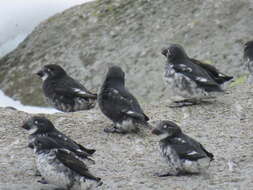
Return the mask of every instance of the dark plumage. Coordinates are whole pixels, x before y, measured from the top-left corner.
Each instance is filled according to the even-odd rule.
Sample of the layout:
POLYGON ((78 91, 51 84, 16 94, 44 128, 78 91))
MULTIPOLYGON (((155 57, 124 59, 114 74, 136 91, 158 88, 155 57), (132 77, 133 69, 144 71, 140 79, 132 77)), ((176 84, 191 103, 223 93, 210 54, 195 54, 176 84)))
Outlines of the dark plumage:
POLYGON ((160 139, 160 147, 162 155, 165 158, 169 165, 171 170, 165 174, 158 174, 160 177, 172 175, 177 175, 194 174, 199 173, 204 170, 208 168, 210 163, 213 159, 213 154, 207 151, 201 144, 190 137, 184 134, 178 126, 174 123, 170 121, 165 120, 160 122, 156 128, 152 130, 152 133, 156 135, 162 135, 166 138, 160 139))
POLYGON ((47 136, 40 136, 35 138, 33 142, 33 146, 37 157, 36 164, 41 176, 45 179, 47 183, 54 184, 62 188, 69 190, 71 189, 76 190, 81 190, 81 186, 80 179, 87 180, 91 180, 96 181, 97 185, 102 185, 101 179, 92 175, 89 171, 86 165, 79 159, 78 159, 74 153, 68 150, 64 149, 64 147, 52 138, 47 136))
POLYGON ((234 78, 231 76, 226 75, 222 73, 215 67, 213 65, 207 64, 195 59, 191 59, 191 60, 193 63, 198 65, 203 68, 214 81, 220 85, 224 84, 225 82, 229 81, 234 78))
POLYGON ((117 66, 112 66, 114 67, 110 67, 102 86, 99 94, 98 99, 99 106, 101 110, 109 119, 113 121, 114 127, 111 129, 106 128, 105 131, 108 132, 116 132, 121 133, 134 132, 138 132, 138 124, 144 125, 148 125, 147 121, 150 120, 144 113, 139 104, 137 100, 125 87, 125 75, 121 68, 117 66))
POLYGON ((167 83, 173 92, 177 95, 182 96, 186 100, 176 102, 179 103, 183 103, 180 105, 189 105, 198 103, 202 99, 207 99, 211 97, 212 93, 217 92, 223 92, 223 91, 220 85, 227 81, 231 80, 233 77, 228 76, 218 71, 214 66, 206 64, 194 59, 189 58, 182 47, 177 44, 172 44, 167 48, 163 49, 161 53, 167 58, 167 63, 165 69, 165 79, 167 83))
POLYGON ((61 66, 53 64, 49 64, 44 66, 37 74, 43 81, 43 91, 49 104, 61 111, 66 112, 72 112, 82 110, 86 110, 90 109, 94 107, 97 95, 90 92, 80 83, 69 76, 67 74, 61 66))
POLYGON ((249 42, 245 43, 244 48, 244 59, 247 67, 250 73, 253 74, 253 40, 251 41, 247 41, 249 42))
POLYGON ((84 159, 84 158, 94 162, 93 160, 89 158, 96 150, 92 149, 88 149, 77 143, 56 129, 50 120, 49 120, 44 117, 35 116, 25 121, 25 122, 22 127, 27 130, 28 130, 30 134, 29 137, 29 147, 33 148, 32 145, 33 145, 33 141, 38 137, 43 136, 47 136, 54 139, 54 140, 64 148, 74 153, 79 157, 84 159))

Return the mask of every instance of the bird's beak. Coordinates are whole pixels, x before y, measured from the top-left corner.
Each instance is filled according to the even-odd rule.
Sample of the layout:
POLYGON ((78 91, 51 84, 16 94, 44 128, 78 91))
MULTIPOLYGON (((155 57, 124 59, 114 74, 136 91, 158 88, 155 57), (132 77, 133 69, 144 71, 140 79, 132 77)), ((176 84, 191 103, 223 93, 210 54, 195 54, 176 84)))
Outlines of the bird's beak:
POLYGON ((45 74, 44 70, 39 70, 36 74, 41 78, 45 75, 45 74))
POLYGON ((30 130, 32 125, 30 124, 32 123, 29 119, 28 121, 24 121, 22 125, 20 126, 23 128, 27 130, 30 130))
POLYGON ((168 48, 163 48, 161 52, 161 54, 168 58, 170 56, 170 52, 168 48))
POLYGON ((163 48, 161 51, 161 54, 167 57, 167 50, 168 52, 167 48, 163 48))
POLYGON ((155 128, 151 131, 152 134, 157 135, 161 135, 162 133, 159 129, 155 128))
POLYGON ((30 128, 29 125, 25 122, 21 127, 27 130, 31 129, 30 128))

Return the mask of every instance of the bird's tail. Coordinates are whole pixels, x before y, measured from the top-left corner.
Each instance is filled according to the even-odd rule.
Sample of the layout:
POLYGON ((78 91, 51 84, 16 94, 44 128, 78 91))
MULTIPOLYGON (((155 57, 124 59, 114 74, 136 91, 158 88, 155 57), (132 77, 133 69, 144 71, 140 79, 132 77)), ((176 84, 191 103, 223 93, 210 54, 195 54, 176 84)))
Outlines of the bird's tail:
POLYGON ((84 148, 82 149, 90 155, 92 155, 97 151, 94 149, 90 149, 84 148))
POLYGON ((100 180, 96 181, 95 180, 95 184, 94 181, 87 180, 83 179, 86 185, 86 188, 84 189, 88 190, 92 190, 99 189, 97 188, 103 184, 103 183, 99 177, 100 180))
POLYGON ((88 171, 85 175, 84 182, 86 178, 87 179, 90 179, 88 180, 96 181, 98 183, 104 183, 100 180, 102 179, 98 177, 96 177, 90 173, 88 171))

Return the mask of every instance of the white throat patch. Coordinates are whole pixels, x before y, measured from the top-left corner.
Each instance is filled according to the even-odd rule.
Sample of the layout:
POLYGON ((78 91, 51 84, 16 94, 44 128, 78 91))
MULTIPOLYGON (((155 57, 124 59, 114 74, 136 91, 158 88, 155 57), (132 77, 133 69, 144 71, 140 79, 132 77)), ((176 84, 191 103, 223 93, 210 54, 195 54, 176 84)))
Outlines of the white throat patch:
POLYGON ((34 127, 32 128, 28 131, 30 135, 35 133, 36 131, 37 133, 38 128, 36 127, 34 127))
POLYGON ((158 136, 160 137, 158 138, 163 139, 169 136, 167 133, 165 133, 158 136))
POLYGON ((41 78, 44 82, 48 77, 48 74, 45 73, 41 78))

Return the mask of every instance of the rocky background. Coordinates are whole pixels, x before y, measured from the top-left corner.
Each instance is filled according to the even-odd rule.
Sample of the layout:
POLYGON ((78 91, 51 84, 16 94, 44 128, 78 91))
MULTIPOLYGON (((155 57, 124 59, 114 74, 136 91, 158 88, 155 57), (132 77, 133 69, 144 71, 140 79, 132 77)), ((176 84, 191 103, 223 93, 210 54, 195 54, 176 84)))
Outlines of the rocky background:
POLYGON ((69 9, 50 18, 42 23, 19 45, 17 49, 7 55, 0 60, 0 88, 8 95, 20 100, 23 104, 40 105, 45 105, 42 95, 41 82, 34 73, 44 65, 52 63, 62 65, 70 75, 79 80, 86 86, 94 91, 98 90, 109 65, 120 65, 126 73, 128 88, 143 102, 153 102, 159 99, 166 99, 168 96, 163 81, 163 72, 165 59, 160 52, 162 48, 173 42, 182 44, 190 56, 212 63, 226 73, 236 76, 240 76, 244 74, 241 68, 243 43, 252 38, 253 34, 253 2, 249 0, 204 0, 187 0, 183 1, 171 0, 99 0, 69 9))
MULTIPOLYGON (((109 65, 115 64, 120 66, 126 71, 127 85, 130 90, 140 101, 146 114, 151 118, 151 124, 158 120, 169 119, 179 124, 185 133, 200 141, 207 149, 215 155, 215 159, 205 174, 193 176, 158 178, 152 174, 161 171, 166 171, 167 166, 160 156, 158 150, 158 144, 159 138, 150 134, 150 129, 142 129, 138 135, 127 135, 105 134, 102 129, 111 124, 101 113, 98 108, 88 111, 83 111, 72 113, 58 113, 45 116, 52 120, 56 127, 80 143, 89 147, 98 149, 94 156, 97 164, 90 167, 91 171, 103 179, 104 185, 99 189, 112 190, 132 190, 139 189, 152 190, 156 189, 187 190, 253 190, 253 132, 252 128, 253 118, 253 110, 252 87, 246 83, 246 72, 242 66, 242 52, 243 44, 253 36, 253 2, 249 0, 204 0, 188 0, 184 1, 170 0, 100 0, 72 8, 56 15, 42 23, 13 51, 0 60, 0 88, 13 97, 20 100, 25 104, 40 105, 45 105, 41 89, 41 82, 34 74, 42 65, 53 63, 61 64, 71 76, 78 79, 90 89, 98 90, 109 65), (236 77, 233 83, 228 86, 227 94, 218 98, 213 104, 174 109, 169 108, 169 97, 162 78, 165 59, 160 53, 161 48, 172 42, 179 43, 183 45, 190 56, 206 61, 216 66, 226 73, 236 77)), ((40 179, 34 176, 35 170, 34 155, 32 151, 27 148, 27 132, 20 128, 23 121, 32 115, 9 108, 0 108, 0 190, 53 190, 52 185, 39 185, 36 181, 40 179)))

